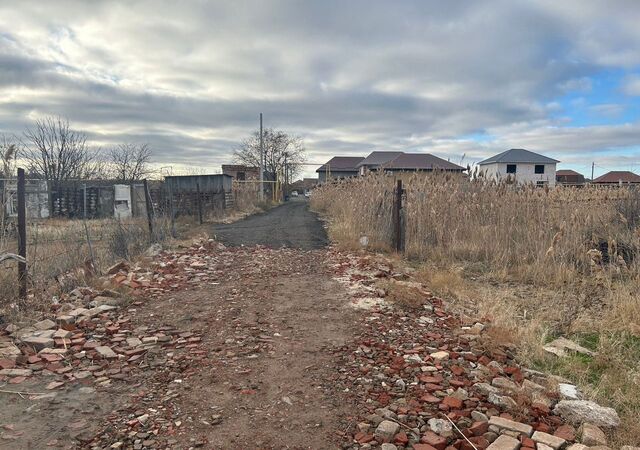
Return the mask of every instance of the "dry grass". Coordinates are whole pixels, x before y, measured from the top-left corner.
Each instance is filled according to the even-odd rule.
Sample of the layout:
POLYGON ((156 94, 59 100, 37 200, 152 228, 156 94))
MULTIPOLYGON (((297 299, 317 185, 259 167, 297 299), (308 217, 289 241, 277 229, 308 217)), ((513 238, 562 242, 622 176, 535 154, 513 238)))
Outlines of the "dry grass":
MULTIPOLYGON (((120 221, 112 219, 88 220, 86 230, 82 220, 51 219, 44 221, 30 223, 27 230, 27 249, 29 297, 25 303, 17 300, 17 267, 15 263, 4 264, 0 269, 0 317, 4 316, 5 320, 22 320, 29 317, 36 317, 50 307, 52 297, 64 291, 68 291, 79 285, 91 285, 92 273, 100 273, 119 259, 131 259, 145 251, 152 242, 149 233, 146 219, 129 219, 120 221), (86 237, 88 231, 91 243, 91 252, 86 237)), ((154 239, 161 242, 170 235, 167 221, 160 218, 155 221, 154 239)), ((17 244, 15 233, 9 231, 4 238, 2 252, 16 252, 17 244)))
MULTIPOLYGON (((418 174, 405 182, 406 257, 422 267, 415 274, 435 292, 448 299, 467 314, 490 318, 489 339, 495 342, 512 342, 518 345, 520 359, 524 364, 569 378, 580 385, 589 396, 618 410, 624 423, 613 435, 612 445, 640 444, 636 426, 640 421, 640 252, 640 193, 632 189, 585 188, 548 190, 464 179, 444 174, 418 174), (560 335, 567 336, 596 351, 596 358, 576 357, 558 359, 544 353, 541 345, 560 335)), ((384 250, 389 248, 392 236, 391 215, 393 176, 375 175, 325 186, 313 192, 312 206, 329 218, 331 238, 347 248, 357 247, 360 236, 368 236, 373 249, 384 250)))

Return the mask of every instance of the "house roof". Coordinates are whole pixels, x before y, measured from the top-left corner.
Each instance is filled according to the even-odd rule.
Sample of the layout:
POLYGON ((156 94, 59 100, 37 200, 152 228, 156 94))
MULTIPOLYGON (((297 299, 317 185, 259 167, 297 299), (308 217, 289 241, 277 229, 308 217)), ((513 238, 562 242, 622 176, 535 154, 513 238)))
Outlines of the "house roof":
POLYGON ((556 172, 556 176, 581 176, 583 175, 575 171, 567 169, 564 170, 557 170, 556 172))
POLYGON ((479 165, 483 165, 495 163, 525 163, 548 164, 552 164, 560 162, 560 161, 523 149, 511 149, 493 156, 478 163, 479 165))
POLYGON ((365 158, 361 157, 356 157, 336 156, 320 167, 316 171, 317 173, 326 171, 328 164, 330 172, 353 171, 357 171, 357 165, 365 158))
POLYGON ((592 181, 594 183, 620 183, 618 182, 627 183, 640 183, 640 176, 632 172, 628 171, 611 171, 597 178, 592 181))
POLYGON ((431 170, 438 169, 462 171, 466 168, 457 165, 431 154, 402 153, 385 165, 385 169, 408 170, 431 170))
POLYGON ((371 166, 376 167, 388 163, 404 153, 403 152, 397 151, 374 151, 365 158, 360 162, 358 163, 356 167, 367 166, 371 166))

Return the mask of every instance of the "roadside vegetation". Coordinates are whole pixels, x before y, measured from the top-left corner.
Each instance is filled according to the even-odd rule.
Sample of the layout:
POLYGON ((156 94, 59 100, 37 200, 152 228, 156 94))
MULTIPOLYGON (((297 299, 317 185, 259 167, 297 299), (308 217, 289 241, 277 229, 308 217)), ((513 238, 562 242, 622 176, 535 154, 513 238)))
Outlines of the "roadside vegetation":
MULTIPOLYGON (((640 217, 640 191, 628 188, 568 188, 546 189, 491 182, 480 179, 472 181, 448 174, 418 174, 405 182, 406 192, 404 207, 405 235, 405 257, 431 289, 469 313, 490 318, 492 339, 516 343, 521 361, 531 367, 563 376, 580 385, 587 396, 617 409, 623 421, 614 436, 618 442, 640 444, 636 431, 640 418, 640 217), (567 337, 596 352, 595 356, 577 355, 559 358, 544 351, 542 345, 560 336, 567 337)), ((312 207, 327 217, 331 239, 347 248, 359 248, 364 241, 371 250, 390 251, 394 177, 377 174, 326 185, 316 190, 312 197, 312 207)))

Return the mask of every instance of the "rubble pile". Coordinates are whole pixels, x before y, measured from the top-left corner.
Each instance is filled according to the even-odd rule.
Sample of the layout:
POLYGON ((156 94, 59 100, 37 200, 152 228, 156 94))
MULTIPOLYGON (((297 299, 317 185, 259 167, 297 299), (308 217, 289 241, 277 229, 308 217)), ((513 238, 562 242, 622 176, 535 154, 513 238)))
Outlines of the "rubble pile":
POLYGON ((341 385, 358 397, 365 410, 355 428, 344 433, 345 441, 343 448, 363 449, 368 448, 431 450, 516 449, 536 448, 540 450, 558 449, 567 446, 576 450, 595 445, 606 446, 603 430, 619 425, 616 411, 582 399, 576 387, 558 378, 520 367, 514 359, 513 348, 488 342, 483 335, 490 324, 460 317, 447 311, 446 305, 419 283, 411 280, 411 274, 394 268, 392 263, 373 256, 359 256, 332 251, 330 257, 336 279, 349 287, 354 307, 366 310, 357 347, 345 356, 341 385), (380 288, 382 279, 412 290, 423 301, 413 307, 399 306, 387 299, 387 292, 380 288))

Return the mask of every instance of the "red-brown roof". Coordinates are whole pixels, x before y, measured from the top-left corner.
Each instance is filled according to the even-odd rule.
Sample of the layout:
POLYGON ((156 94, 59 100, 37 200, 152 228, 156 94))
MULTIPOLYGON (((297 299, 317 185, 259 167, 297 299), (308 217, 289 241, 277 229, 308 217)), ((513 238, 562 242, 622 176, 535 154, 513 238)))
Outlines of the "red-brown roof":
POLYGON ((640 183, 640 176, 632 172, 628 171, 611 171, 593 180, 593 183, 611 184, 624 183, 640 183))
POLYGON ((582 174, 572 170, 564 169, 566 170, 557 170, 556 173, 557 176, 581 176, 582 174))

